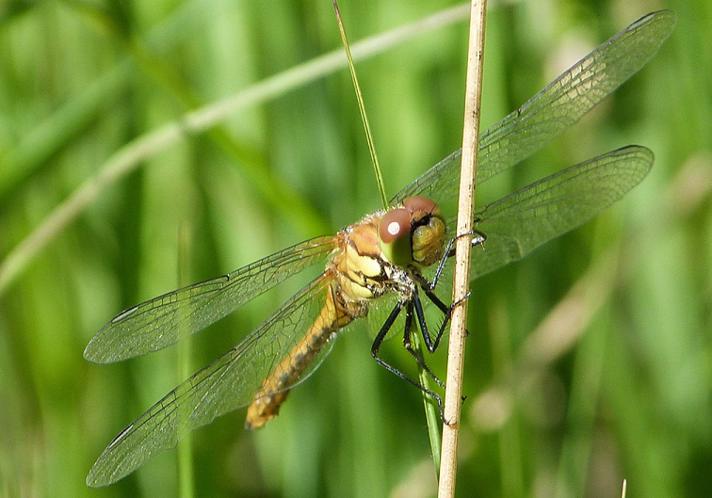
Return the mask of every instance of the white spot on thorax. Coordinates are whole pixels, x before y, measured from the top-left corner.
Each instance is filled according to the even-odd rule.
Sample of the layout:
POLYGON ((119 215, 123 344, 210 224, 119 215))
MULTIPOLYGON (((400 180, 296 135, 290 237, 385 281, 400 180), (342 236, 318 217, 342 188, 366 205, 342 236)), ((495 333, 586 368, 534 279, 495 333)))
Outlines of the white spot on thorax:
POLYGON ((393 221, 387 225, 387 230, 389 234, 394 236, 399 234, 401 230, 400 224, 395 221, 393 221))

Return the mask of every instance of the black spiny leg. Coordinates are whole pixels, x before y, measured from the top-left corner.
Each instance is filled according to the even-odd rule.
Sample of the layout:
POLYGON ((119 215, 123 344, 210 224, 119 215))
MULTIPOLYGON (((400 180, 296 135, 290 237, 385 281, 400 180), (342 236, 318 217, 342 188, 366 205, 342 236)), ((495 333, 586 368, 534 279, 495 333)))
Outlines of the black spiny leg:
POLYGON ((421 275, 416 273, 414 276, 424 292, 429 299, 444 315, 444 319, 439 328, 435 340, 432 341, 429 333, 429 329, 425 320, 421 302, 417 293, 417 289, 413 300, 415 305, 415 309, 428 350, 432 353, 436 350, 447 325, 449 323, 453 310, 468 299, 470 294, 469 291, 463 299, 457 301, 448 307, 429 287, 428 281, 421 275))
MULTIPOLYGON (((444 416, 441 397, 436 393, 425 387, 418 381, 411 378, 403 372, 389 364, 378 356, 380 348, 385 337, 400 313, 404 304, 399 302, 391 312, 382 326, 374 340, 371 350, 372 356, 379 365, 403 380, 413 385, 430 397, 436 401, 441 418, 444 420, 444 416)), ((406 326, 410 327, 412 320, 412 304, 409 303, 406 312, 406 326)), ((430 370, 425 367, 426 371, 430 370)))
POLYGON ((433 303, 444 313, 445 318, 439 327, 436 336, 432 339, 425 317, 422 305, 417 288, 416 288, 413 294, 413 304, 423 338, 426 344, 428 351, 432 353, 436 351, 443 334, 451 315, 454 305, 449 307, 443 303, 434 293, 424 288, 424 290, 433 303))
POLYGON ((413 314, 413 304, 411 300, 408 304, 403 340, 404 347, 415 359, 420 369, 426 372, 435 383, 444 390, 445 386, 444 382, 435 375, 426 363, 424 358, 420 349, 415 349, 411 341, 411 330, 413 314))
POLYGON ((431 291, 436 287, 444 269, 447 260, 455 254, 455 250, 454 245, 457 240, 463 237, 472 237, 471 246, 482 246, 483 248, 487 237, 485 233, 477 230, 472 230, 472 231, 457 236, 449 240, 442 257, 439 263, 432 281, 426 285, 431 291))

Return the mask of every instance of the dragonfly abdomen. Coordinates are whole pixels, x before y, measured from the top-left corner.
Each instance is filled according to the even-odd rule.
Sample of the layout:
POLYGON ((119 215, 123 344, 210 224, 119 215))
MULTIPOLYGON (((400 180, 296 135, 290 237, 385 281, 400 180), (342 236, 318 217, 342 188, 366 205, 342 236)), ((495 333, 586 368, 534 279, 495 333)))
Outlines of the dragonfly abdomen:
POLYGON ((248 409, 245 425, 246 429, 256 429, 261 427, 277 415, 282 404, 286 399, 292 386, 296 384, 318 355, 338 330, 346 326, 355 318, 353 310, 349 310, 335 284, 327 288, 325 302, 319 314, 305 335, 280 362, 263 382, 252 403, 248 409))

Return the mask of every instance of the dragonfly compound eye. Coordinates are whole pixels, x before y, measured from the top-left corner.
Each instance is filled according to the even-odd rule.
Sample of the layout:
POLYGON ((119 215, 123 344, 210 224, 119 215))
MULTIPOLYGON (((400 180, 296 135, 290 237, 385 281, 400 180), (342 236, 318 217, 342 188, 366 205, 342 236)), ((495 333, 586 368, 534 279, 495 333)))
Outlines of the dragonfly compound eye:
POLYGON ((410 240, 411 230, 411 214, 407 209, 401 208, 398 208, 387 211, 382 217, 379 224, 379 236, 381 249, 385 258, 397 265, 403 266, 408 264, 412 261, 411 254, 410 240))
POLYGON ((446 227, 442 218, 438 215, 432 215, 428 220, 427 224, 422 224, 416 227, 412 235, 412 259, 418 264, 426 267, 431 265, 438 261, 443 255, 445 243, 446 227))
POLYGON ((413 196, 406 198, 403 202, 404 208, 408 210, 411 214, 413 219, 416 221, 432 214, 437 214, 439 210, 437 204, 432 200, 422 196, 413 196))

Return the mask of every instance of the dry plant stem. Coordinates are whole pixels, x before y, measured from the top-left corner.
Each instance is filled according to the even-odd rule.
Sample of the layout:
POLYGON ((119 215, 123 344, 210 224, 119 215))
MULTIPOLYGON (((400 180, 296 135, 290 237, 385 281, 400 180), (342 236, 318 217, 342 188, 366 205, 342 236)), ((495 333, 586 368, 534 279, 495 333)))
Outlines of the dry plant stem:
MULTIPOLYGON (((72 192, 69 197, 53 209, 51 213, 0 262, 0 296, 42 250, 108 188, 152 157, 192 135, 199 134, 241 110, 269 100, 345 66, 346 60, 341 50, 335 50, 326 54, 265 79, 226 98, 185 114, 180 120, 168 123, 135 139, 118 150, 101 165, 95 175, 88 178, 72 192)), ((366 39, 354 44, 352 50, 354 60, 361 60, 382 52, 417 36, 457 22, 466 16, 466 6, 460 5, 436 13, 425 18, 366 39)))
MULTIPOLYGON (((457 450, 459 430, 466 330, 467 307, 465 301, 469 287, 471 240, 466 237, 461 237, 457 240, 453 295, 453 302, 464 304, 456 307, 453 312, 450 332, 444 414, 445 422, 443 427, 440 476, 438 498, 453 497, 455 492, 457 461, 457 450)), ((480 113, 486 5, 486 0, 473 0, 471 4, 471 13, 469 38, 462 155, 459 196, 457 230, 458 235, 471 232, 473 222, 474 200, 480 113)))

